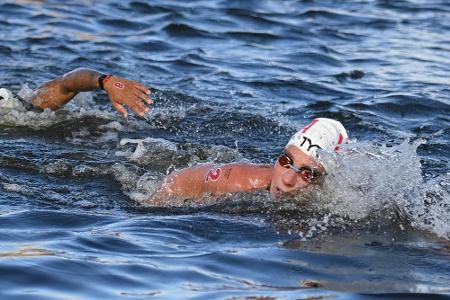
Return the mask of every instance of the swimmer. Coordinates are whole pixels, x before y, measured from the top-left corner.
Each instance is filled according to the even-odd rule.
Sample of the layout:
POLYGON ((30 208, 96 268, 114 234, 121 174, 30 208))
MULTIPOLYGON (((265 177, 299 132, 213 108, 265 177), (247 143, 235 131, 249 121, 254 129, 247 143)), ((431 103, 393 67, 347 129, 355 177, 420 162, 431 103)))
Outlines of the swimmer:
POLYGON ((141 84, 134 81, 119 77, 114 75, 104 74, 92 69, 82 68, 78 68, 43 84, 38 89, 33 92, 31 99, 33 106, 39 109, 47 109, 56 110, 66 104, 80 92, 90 91, 98 89, 106 90, 112 105, 123 117, 127 118, 128 114, 127 107, 142 117, 151 111, 147 105, 153 104, 153 100, 149 97, 150 93, 150 89, 141 84))
POLYGON ((310 185, 319 183, 326 174, 326 167, 317 160, 321 151, 338 151, 340 145, 348 141, 348 135, 343 125, 338 121, 326 118, 317 118, 293 135, 281 153, 274 165, 253 164, 240 162, 221 165, 207 164, 191 167, 172 173, 166 177, 153 195, 143 203, 151 205, 164 205, 170 203, 170 198, 189 198, 201 203, 205 195, 216 196, 239 192, 250 192, 258 190, 268 190, 273 197, 278 198, 284 195, 296 194, 310 185))
MULTIPOLYGON (((188 168, 172 173, 166 177, 153 195, 144 202, 150 205, 163 205, 170 204, 170 200, 176 198, 189 198, 201 203, 205 196, 217 196, 239 192, 248 192, 267 189, 274 198, 297 193, 312 184, 319 183, 326 174, 326 167, 317 160, 321 151, 337 151, 342 143, 346 142, 348 138, 347 132, 340 122, 326 118, 317 118, 292 136, 280 155, 274 165, 253 164, 240 162, 226 164, 222 165, 204 164, 188 168)), ((44 84, 34 91, 31 101, 34 106, 40 109, 47 109, 56 110, 70 101, 78 92, 105 89, 114 108, 127 119, 128 115, 127 107, 140 116, 143 116, 151 110, 146 106, 154 102, 149 98, 150 90, 142 84, 116 76, 104 74, 90 69, 80 68, 67 73, 44 84)))

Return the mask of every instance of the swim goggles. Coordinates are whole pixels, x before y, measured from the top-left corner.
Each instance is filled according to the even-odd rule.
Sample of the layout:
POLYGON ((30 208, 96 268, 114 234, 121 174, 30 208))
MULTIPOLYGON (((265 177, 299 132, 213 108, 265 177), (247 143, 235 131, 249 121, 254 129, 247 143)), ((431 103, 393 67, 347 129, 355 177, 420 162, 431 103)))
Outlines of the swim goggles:
POLYGON ((284 150, 278 158, 278 162, 282 167, 294 170, 297 174, 299 174, 301 178, 307 182, 310 182, 315 180, 322 176, 322 173, 317 170, 313 168, 305 167, 299 167, 295 166, 291 157, 290 157, 284 150))

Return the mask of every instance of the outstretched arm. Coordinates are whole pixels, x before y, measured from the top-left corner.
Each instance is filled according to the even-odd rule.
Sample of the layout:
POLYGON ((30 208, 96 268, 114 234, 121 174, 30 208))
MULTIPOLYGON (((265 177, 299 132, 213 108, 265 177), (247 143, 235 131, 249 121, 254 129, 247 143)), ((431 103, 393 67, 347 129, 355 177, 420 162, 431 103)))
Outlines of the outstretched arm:
POLYGON ((128 114, 126 107, 132 109, 137 115, 142 116, 151 110, 145 105, 154 103, 149 97, 150 91, 147 87, 137 82, 116 76, 109 75, 107 76, 95 70, 84 68, 79 68, 67 73, 41 85, 33 94, 32 98, 32 102, 35 107, 42 109, 48 108, 52 110, 56 110, 70 101, 76 95, 80 92, 98 89, 103 85, 103 88, 107 93, 114 108, 126 118, 128 114))

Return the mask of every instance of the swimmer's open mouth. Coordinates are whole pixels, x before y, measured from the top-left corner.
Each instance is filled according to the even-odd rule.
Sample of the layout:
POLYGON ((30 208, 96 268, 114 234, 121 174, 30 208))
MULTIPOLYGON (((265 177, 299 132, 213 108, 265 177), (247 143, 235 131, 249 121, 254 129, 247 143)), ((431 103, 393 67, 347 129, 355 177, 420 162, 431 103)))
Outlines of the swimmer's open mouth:
POLYGON ((277 198, 281 197, 283 193, 283 192, 280 188, 276 187, 275 186, 274 196, 277 198))
POLYGON ((274 188, 273 195, 275 198, 294 198, 300 194, 298 193, 302 192, 299 190, 289 191, 287 192, 282 190, 278 187, 275 186, 274 188))

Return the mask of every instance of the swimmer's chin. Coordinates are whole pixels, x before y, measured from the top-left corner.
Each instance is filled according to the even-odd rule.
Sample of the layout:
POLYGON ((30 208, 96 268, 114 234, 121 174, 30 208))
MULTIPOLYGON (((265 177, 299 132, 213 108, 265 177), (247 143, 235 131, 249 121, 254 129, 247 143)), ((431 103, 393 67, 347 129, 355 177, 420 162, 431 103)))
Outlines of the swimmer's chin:
POLYGON ((283 191, 279 188, 278 187, 274 187, 272 191, 271 189, 271 196, 274 200, 278 201, 287 196, 293 195, 291 194, 293 193, 288 193, 283 191))

